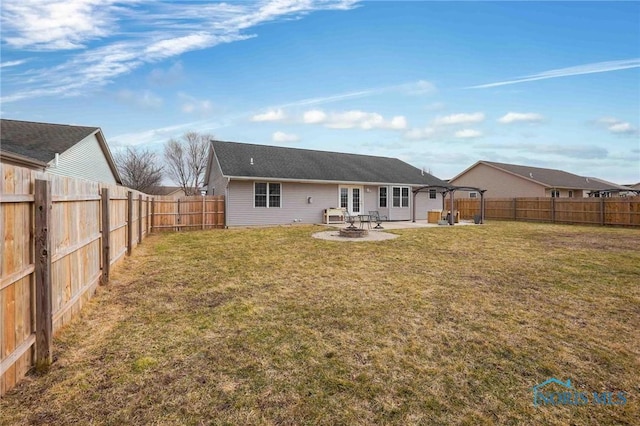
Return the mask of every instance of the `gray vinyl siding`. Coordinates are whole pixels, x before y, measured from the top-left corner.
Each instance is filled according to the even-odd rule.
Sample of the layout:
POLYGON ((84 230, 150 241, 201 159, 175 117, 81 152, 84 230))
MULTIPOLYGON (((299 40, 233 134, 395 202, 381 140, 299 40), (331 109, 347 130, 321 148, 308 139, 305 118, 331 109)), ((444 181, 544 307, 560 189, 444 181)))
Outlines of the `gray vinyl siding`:
POLYGON ((207 183, 207 195, 226 195, 227 183, 227 179, 223 176, 219 165, 215 156, 212 161, 211 169, 209 177, 209 181, 207 183))
POLYGON ((55 165, 55 159, 50 162, 46 172, 58 175, 67 176, 112 184, 117 184, 116 179, 102 150, 95 134, 92 134, 59 155, 58 166, 55 165))
MULTIPOLYGON (((323 214, 325 208, 339 207, 339 184, 319 184, 270 181, 281 184, 281 207, 254 207, 254 181, 236 180, 231 180, 226 193, 226 210, 227 226, 242 226, 279 225, 297 223, 317 224, 323 222, 323 214), (312 203, 308 204, 308 197, 312 197, 312 203)), ((413 194, 410 187, 409 208, 378 208, 378 186, 364 186, 362 207, 362 212, 366 214, 372 210, 376 210, 391 220, 412 220, 413 194)), ((442 208, 442 198, 440 193, 434 200, 428 198, 430 194, 423 192, 416 197, 416 219, 421 220, 426 219, 428 210, 442 208)), ((217 189, 215 173, 211 174, 209 184, 214 183, 217 195, 223 195, 217 189)), ((221 184, 226 185, 226 179, 220 175, 221 184)), ((261 179, 257 182, 266 182, 261 179)))
MULTIPOLYGON (((281 186, 281 208, 254 207, 254 181, 231 180, 229 185, 226 204, 227 208, 226 216, 228 226, 277 225, 297 223, 322 223, 324 208, 337 207, 338 199, 338 184, 315 184, 280 182, 281 186), (307 203, 308 197, 312 197, 312 204, 307 203)), ((271 182, 279 182, 275 180, 271 182)))

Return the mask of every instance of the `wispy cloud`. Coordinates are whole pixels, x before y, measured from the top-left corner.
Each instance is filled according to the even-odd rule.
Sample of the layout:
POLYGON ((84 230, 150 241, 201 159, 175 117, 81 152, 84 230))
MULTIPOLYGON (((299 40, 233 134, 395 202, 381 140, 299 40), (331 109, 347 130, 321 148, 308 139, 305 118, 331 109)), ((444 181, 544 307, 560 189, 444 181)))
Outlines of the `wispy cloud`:
POLYGON ((198 115, 202 117, 207 117, 212 113, 213 109, 213 105, 211 101, 207 100, 198 99, 194 97, 184 93, 179 93, 178 98, 182 101, 181 110, 185 113, 190 114, 194 114, 198 115))
POLYGON ((16 61, 12 61, 0 62, 0 68, 5 68, 18 66, 23 64, 27 62, 27 60, 14 60, 16 61))
POLYGON ((526 113, 510 112, 496 120, 500 123, 505 124, 509 124, 513 123, 520 122, 536 123, 541 121, 545 118, 541 114, 535 113, 526 113))
POLYGON ((276 106, 276 108, 283 108, 305 106, 319 105, 351 99, 373 96, 394 92, 402 93, 408 95, 425 95, 434 93, 438 90, 433 83, 423 80, 419 80, 415 82, 383 86, 374 88, 370 88, 361 90, 329 95, 321 97, 308 98, 286 103, 276 106))
POLYGON ((5 1, 2 8, 3 43, 11 50, 24 49, 54 51, 67 50, 71 52, 65 61, 51 67, 35 69, 30 77, 19 84, 2 98, 3 103, 33 97, 57 95, 73 96, 101 87, 143 65, 177 57, 187 52, 256 37, 246 31, 258 25, 284 19, 294 19, 321 10, 345 10, 355 7, 357 0, 267 0, 259 2, 225 3, 203 2, 143 2, 139 0, 53 0, 46 2, 39 0, 5 1), (126 22, 137 30, 132 34, 120 23, 126 22), (100 47, 92 48, 96 40, 100 40, 100 47))
POLYGON ((525 76, 515 78, 508 80, 467 87, 469 89, 476 89, 489 88, 526 82, 555 78, 615 71, 640 67, 640 58, 633 58, 624 60, 610 61, 594 63, 570 67, 551 70, 525 76))

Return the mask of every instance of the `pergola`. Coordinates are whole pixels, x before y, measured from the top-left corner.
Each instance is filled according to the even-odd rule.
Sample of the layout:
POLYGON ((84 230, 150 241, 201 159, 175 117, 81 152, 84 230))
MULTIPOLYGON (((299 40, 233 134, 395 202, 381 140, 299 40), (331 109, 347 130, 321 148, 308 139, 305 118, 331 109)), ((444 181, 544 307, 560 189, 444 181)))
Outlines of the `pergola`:
POLYGON ((416 197, 419 192, 425 192, 434 189, 442 195, 442 207, 444 212, 445 208, 445 202, 447 194, 450 194, 450 207, 449 211, 452 213, 448 216, 449 225, 454 225, 454 193, 456 190, 475 191, 480 193, 480 202, 481 206, 480 211, 480 224, 484 223, 485 208, 484 199, 484 193, 486 190, 481 188, 466 186, 450 186, 428 185, 426 186, 419 187, 413 190, 413 201, 412 222, 416 222, 416 197))

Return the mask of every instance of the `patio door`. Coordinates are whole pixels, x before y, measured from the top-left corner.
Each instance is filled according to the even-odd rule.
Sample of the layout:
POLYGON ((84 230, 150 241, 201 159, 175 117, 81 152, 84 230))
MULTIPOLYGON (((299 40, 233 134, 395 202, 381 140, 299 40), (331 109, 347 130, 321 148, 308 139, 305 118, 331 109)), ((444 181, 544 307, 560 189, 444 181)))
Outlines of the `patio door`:
POLYGON ((363 199, 362 198, 363 191, 363 187, 359 186, 339 186, 339 204, 341 208, 347 209, 348 212, 353 215, 361 214, 362 212, 363 199))

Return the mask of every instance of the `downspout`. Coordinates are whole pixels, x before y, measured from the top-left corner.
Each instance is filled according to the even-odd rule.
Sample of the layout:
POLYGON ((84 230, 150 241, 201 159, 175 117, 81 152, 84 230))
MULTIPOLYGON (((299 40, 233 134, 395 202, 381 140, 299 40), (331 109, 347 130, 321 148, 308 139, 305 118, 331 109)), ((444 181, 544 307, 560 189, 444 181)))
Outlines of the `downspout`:
POLYGON ((416 200, 417 192, 415 191, 413 191, 413 197, 412 216, 412 222, 415 223, 416 221, 416 200))
POLYGON ((225 213, 224 217, 225 219, 224 224, 224 228, 227 229, 228 227, 228 205, 229 193, 230 177, 227 177, 227 182, 225 186, 225 203, 224 201, 225 209, 225 213))

